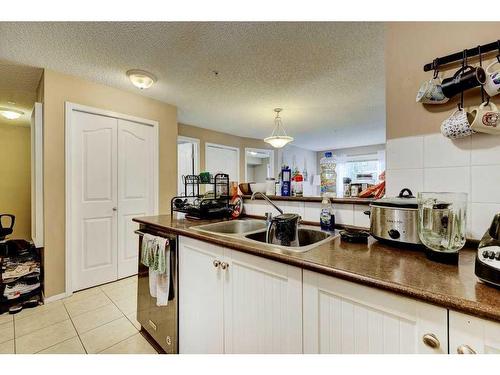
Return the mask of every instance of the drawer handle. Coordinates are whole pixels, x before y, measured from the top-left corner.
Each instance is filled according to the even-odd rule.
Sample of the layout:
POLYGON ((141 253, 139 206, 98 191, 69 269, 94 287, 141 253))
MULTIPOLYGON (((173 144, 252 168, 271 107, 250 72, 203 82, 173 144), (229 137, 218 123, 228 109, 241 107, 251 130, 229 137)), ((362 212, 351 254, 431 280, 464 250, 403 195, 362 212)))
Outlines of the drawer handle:
POLYGON ((436 335, 432 333, 428 333, 423 335, 423 340, 424 344, 434 349, 438 349, 440 346, 440 342, 436 335))
POLYGON ((214 260, 213 262, 213 266, 216 268, 218 268, 220 266, 221 262, 218 260, 214 260))
POLYGON ((229 266, 229 264, 225 262, 222 262, 220 265, 222 270, 226 270, 229 266))
POLYGON ((478 354, 468 345, 464 344, 457 347, 457 353, 460 354, 478 354))
POLYGON ((148 323, 154 330, 155 331, 157 330, 157 326, 156 325, 153 321, 149 320, 148 323))

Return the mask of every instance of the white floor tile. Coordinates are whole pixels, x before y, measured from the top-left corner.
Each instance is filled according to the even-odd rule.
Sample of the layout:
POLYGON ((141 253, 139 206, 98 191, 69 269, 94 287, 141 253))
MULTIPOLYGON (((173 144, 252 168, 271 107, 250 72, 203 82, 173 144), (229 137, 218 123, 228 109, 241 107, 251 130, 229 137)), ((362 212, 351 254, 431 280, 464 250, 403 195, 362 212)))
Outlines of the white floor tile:
POLYGON ((0 344, 0 354, 15 354, 15 343, 14 339, 8 341, 1 343, 0 344))
POLYGON ((14 338, 14 325, 13 321, 12 321, 0 324, 0 343, 2 343, 10 340, 14 338))
POLYGON ((101 352, 101 354, 158 354, 155 350, 140 333, 138 333, 120 342, 101 352))
POLYGON ((14 315, 7 313, 3 313, 5 314, 0 315, 0 324, 6 323, 8 322, 12 322, 14 317, 14 315))
POLYGON ((52 325, 63 321, 69 319, 69 316, 64 306, 60 304, 59 306, 51 309, 45 310, 40 312, 34 316, 27 316, 15 317, 15 336, 20 337, 38 330, 52 325))
POLYGON ((124 316, 122 312, 113 304, 109 304, 95 310, 84 313, 77 316, 72 319, 73 323, 77 330, 78 334, 82 334, 86 332, 124 316))
POLYGON ((102 351, 137 333, 137 331, 127 318, 124 317, 103 325, 81 335, 81 339, 85 348, 88 353, 97 353, 102 351))
POLYGON ((86 354, 85 350, 82 345, 80 340, 77 336, 67 340, 48 348, 37 353, 38 354, 86 354))
POLYGON ((28 354, 35 353, 55 345, 76 336, 77 334, 70 320, 64 321, 23 336, 16 339, 16 353, 28 354))
POLYGON ((100 290, 96 294, 88 296, 84 298, 76 300, 65 301, 65 305, 68 312, 72 318, 84 313, 95 310, 99 308, 112 303, 110 299, 100 290))

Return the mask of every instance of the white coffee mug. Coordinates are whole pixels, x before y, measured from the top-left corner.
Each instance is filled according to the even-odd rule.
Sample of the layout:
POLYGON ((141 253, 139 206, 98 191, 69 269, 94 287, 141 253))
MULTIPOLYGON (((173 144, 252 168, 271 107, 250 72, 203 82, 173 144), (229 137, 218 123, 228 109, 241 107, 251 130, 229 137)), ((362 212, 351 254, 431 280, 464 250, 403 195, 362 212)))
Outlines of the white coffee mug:
POLYGON ((447 102, 450 98, 445 97, 442 91, 441 85, 442 83, 440 78, 436 77, 429 80, 429 81, 422 83, 416 97, 416 101, 425 104, 442 104, 447 102))
POLYGON ((491 103, 482 103, 478 108, 471 111, 471 115, 475 117, 471 125, 471 129, 477 132, 487 133, 492 134, 500 134, 500 113, 497 107, 494 103, 490 102, 491 103))
POLYGON ((441 132, 444 136, 448 138, 453 139, 461 138, 469 136, 475 133, 475 131, 471 129, 472 116, 464 109, 456 109, 452 114, 452 115, 442 122, 441 127, 441 132))
POLYGON ((500 61, 496 60, 489 65, 486 69, 486 82, 484 88, 487 93, 490 97, 500 94, 500 61), (497 65, 496 70, 493 69, 495 65, 497 65))

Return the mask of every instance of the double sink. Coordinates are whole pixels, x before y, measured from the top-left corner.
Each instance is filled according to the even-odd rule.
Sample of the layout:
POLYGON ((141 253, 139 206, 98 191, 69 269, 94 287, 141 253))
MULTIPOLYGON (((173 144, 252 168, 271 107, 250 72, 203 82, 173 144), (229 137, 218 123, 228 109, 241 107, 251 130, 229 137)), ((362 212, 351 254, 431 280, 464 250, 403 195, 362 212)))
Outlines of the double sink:
POLYGON ((273 247, 292 252, 305 252, 330 241, 336 237, 332 233, 310 228, 301 227, 298 229, 299 245, 295 247, 291 246, 283 246, 266 243, 266 230, 267 226, 266 221, 250 219, 248 220, 234 220, 196 226, 191 228, 206 233, 214 234, 236 238, 246 241, 256 243, 263 243, 273 247))

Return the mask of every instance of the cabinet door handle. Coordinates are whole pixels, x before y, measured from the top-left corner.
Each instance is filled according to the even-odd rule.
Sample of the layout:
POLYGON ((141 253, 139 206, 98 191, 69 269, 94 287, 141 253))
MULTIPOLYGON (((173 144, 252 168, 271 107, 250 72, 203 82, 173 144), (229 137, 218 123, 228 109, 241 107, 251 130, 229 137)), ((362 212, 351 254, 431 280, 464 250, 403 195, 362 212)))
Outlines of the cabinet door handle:
POLYGON ((478 354, 468 345, 464 344, 457 347, 457 353, 460 354, 478 354))
POLYGON ((225 262, 222 262, 220 265, 222 270, 226 270, 229 266, 229 264, 225 262))
POLYGON ((214 260, 213 262, 213 266, 216 268, 218 268, 221 264, 222 263, 218 260, 214 260))
POLYGON ((424 334, 422 339, 423 339, 424 344, 434 349, 438 349, 440 346, 440 342, 436 335, 432 333, 426 333, 428 334, 424 334))

